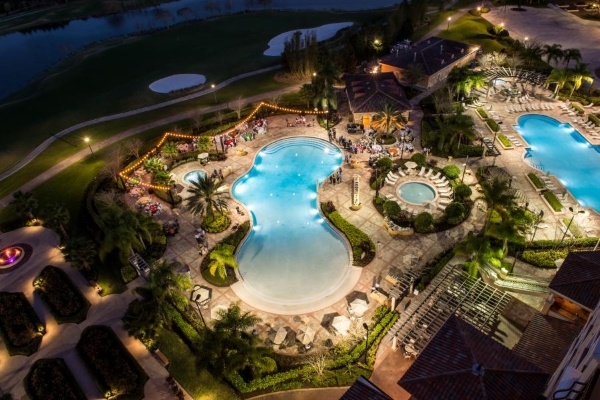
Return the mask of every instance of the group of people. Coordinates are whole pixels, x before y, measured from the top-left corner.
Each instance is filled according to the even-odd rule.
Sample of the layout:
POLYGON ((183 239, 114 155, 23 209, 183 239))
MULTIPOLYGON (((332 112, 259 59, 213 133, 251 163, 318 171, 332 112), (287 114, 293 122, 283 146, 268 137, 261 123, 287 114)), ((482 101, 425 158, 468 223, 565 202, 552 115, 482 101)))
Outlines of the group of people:
POLYGON ((334 173, 329 176, 329 180, 330 184, 337 184, 341 183, 342 179, 342 170, 340 166, 334 173))
POLYGON ((216 170, 218 169, 214 169, 211 175, 211 178, 216 179, 218 178, 219 179, 222 181, 224 180, 224 176, 222 170, 223 169, 216 170))

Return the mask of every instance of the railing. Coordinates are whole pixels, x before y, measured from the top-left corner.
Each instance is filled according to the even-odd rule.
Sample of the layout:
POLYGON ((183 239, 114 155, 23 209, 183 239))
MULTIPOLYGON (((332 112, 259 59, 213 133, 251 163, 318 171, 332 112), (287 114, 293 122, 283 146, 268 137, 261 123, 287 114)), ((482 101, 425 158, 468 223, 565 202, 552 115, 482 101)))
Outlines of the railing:
POLYGON ((587 386, 587 382, 574 381, 569 388, 555 391, 553 394, 552 400, 560 400, 569 399, 572 394, 580 394, 584 392, 587 386), (574 386, 579 385, 580 387, 576 389, 574 386))

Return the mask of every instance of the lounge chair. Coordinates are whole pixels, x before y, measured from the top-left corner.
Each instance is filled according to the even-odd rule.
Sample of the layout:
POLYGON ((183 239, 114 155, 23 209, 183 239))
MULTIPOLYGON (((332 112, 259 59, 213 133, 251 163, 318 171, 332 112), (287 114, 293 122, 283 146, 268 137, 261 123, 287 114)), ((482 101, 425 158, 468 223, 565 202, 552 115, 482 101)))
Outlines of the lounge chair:
POLYGON ((448 183, 448 179, 446 177, 442 177, 444 178, 434 180, 434 182, 436 185, 439 184, 443 184, 448 183))
POLYGON ((395 181, 389 180, 386 176, 385 181, 386 183, 393 186, 394 185, 397 183, 395 181))
POLYGON ((445 189, 450 188, 450 186, 448 182, 444 182, 446 183, 439 183, 434 185, 439 189, 445 189))
POLYGON ((421 169, 418 174, 417 176, 423 176, 426 170, 426 168, 425 167, 421 167, 421 169))
POLYGON ((395 201, 396 199, 395 195, 391 194, 388 194, 384 195, 385 198, 390 201, 395 201))
POLYGON ((436 175, 432 176, 430 176, 430 180, 435 181, 435 180, 440 178, 441 174, 442 173, 438 171, 436 175))
POLYGON ((429 178, 433 172, 433 169, 429 169, 425 175, 424 176, 425 178, 429 178))
POLYGON ((450 199, 443 199, 439 201, 438 204, 445 205, 447 205, 451 203, 453 201, 450 199))
POLYGON ((448 194, 453 192, 452 188, 448 187, 446 188, 438 188, 438 193, 441 194, 448 194))
POLYGON ((398 174, 403 177, 407 176, 406 175, 402 169, 401 168, 400 166, 398 169, 398 174))
POLYGON ((396 175, 391 171, 390 171, 387 176, 388 177, 395 180, 399 178, 400 177, 396 175))
POLYGON ((444 211, 445 211, 446 207, 446 205, 440 204, 438 204, 437 207, 439 210, 444 211))

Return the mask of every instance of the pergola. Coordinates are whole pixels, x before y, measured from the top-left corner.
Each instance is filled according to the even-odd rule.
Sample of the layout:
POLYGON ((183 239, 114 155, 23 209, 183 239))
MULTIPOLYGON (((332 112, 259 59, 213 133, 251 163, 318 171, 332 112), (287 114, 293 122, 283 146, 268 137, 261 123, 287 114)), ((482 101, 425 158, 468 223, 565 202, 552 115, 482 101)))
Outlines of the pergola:
POLYGON ((519 68, 501 67, 495 67, 488 69, 482 70, 482 72, 490 83, 490 88, 487 93, 489 96, 489 91, 494 87, 493 82, 497 79, 511 79, 514 84, 520 84, 525 92, 525 85, 529 83, 533 87, 546 87, 546 81, 548 76, 540 73, 519 68))

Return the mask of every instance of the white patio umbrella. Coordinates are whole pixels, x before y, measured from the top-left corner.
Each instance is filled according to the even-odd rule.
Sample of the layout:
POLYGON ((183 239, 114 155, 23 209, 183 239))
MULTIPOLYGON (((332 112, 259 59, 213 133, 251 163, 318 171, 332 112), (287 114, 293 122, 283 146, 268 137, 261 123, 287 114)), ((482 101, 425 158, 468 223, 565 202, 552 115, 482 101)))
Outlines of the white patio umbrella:
POLYGON ((343 335, 347 334, 351 324, 351 322, 349 318, 345 316, 341 315, 342 316, 337 316, 333 319, 332 324, 333 328, 338 332, 343 335))
POLYGON ((274 337, 273 343, 277 345, 281 344, 285 339, 288 333, 284 326, 279 326, 276 332, 275 339, 274 337))
POLYGON ((211 319, 218 320, 222 319, 221 318, 220 311, 226 310, 230 307, 227 305, 223 304, 219 304, 211 308, 211 319))
POLYGON ((359 317, 363 315, 367 310, 368 309, 368 305, 366 300, 359 298, 354 299, 350 304, 350 308, 355 315, 359 317))
POLYGON ((307 325, 300 328, 300 332, 297 336, 296 339, 300 341, 303 345, 307 345, 312 342, 313 342, 316 332, 309 326, 307 325))
POLYGON ((410 169, 413 169, 417 167, 419 165, 413 161, 409 161, 405 163, 405 166, 410 169))

